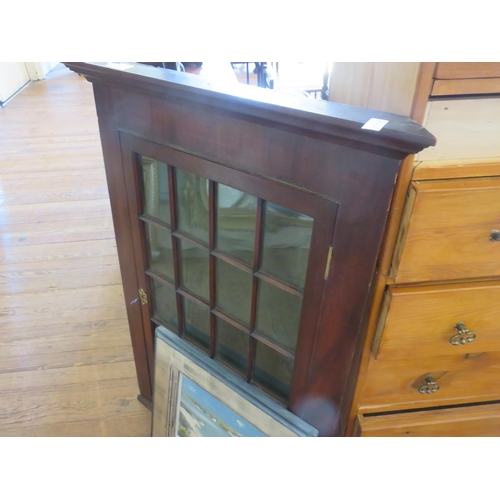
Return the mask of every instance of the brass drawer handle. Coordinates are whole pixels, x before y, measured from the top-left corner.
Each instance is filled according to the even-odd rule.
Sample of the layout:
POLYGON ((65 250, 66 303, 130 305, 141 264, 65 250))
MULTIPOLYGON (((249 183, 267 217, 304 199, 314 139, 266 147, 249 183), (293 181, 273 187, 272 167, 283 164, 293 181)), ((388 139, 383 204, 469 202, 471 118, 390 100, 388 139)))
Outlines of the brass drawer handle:
POLYGON ((493 241, 499 242, 500 240, 500 231, 498 230, 492 230, 490 234, 490 239, 493 241))
POLYGON ((425 377, 426 384, 422 386, 418 389, 420 394, 431 394, 437 392, 440 388, 440 387, 436 382, 432 376, 429 376, 425 377))
POLYGON ((474 341, 476 337, 475 333, 467 329, 465 323, 461 322, 455 325, 454 327, 458 332, 450 338, 450 343, 453 345, 463 345, 469 342, 474 341))

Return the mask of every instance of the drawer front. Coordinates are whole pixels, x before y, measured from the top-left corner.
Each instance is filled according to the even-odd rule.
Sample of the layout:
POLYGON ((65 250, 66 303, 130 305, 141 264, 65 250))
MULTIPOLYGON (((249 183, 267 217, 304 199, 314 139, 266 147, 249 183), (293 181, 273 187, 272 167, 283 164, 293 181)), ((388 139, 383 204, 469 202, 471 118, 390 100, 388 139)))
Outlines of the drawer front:
POLYGON ((496 94, 500 92, 500 63, 437 63, 431 95, 436 96, 491 94, 496 94))
POLYGON ((486 78, 496 78, 500 77, 500 63, 496 62, 450 62, 442 63, 437 63, 434 78, 437 79, 463 79, 486 78))
POLYGON ((390 415, 384 415, 371 417, 367 416, 360 416, 358 420, 358 428, 357 435, 365 437, 470 437, 478 436, 487 437, 500 437, 500 404, 489 404, 485 405, 439 410, 431 410, 390 415))
POLYGON ((486 160, 500 157, 500 143, 497 139, 500 135, 500 98, 496 96, 489 96, 478 99, 474 98, 462 99, 442 99, 428 102, 427 117, 424 125, 438 140, 436 146, 425 149, 417 155, 417 160, 426 161, 481 159, 486 160))
POLYGON ((360 405, 365 406, 426 404, 433 406, 458 403, 460 399, 483 398, 500 398, 500 352, 480 353, 420 359, 407 359, 395 361, 371 361, 369 365, 360 405))
POLYGON ((500 93, 500 78, 476 78, 472 79, 452 79, 434 80, 430 96, 451 96, 458 95, 462 96, 466 95, 491 94, 496 94, 500 93))
POLYGON ((412 184, 409 201, 407 205, 393 261, 392 274, 396 283, 406 283, 500 276, 500 178, 484 179, 418 182, 412 184))
POLYGON ((456 355, 464 355, 470 353, 500 351, 500 282, 477 284, 415 287, 411 288, 393 288, 387 292, 373 346, 373 354, 377 361, 456 355))

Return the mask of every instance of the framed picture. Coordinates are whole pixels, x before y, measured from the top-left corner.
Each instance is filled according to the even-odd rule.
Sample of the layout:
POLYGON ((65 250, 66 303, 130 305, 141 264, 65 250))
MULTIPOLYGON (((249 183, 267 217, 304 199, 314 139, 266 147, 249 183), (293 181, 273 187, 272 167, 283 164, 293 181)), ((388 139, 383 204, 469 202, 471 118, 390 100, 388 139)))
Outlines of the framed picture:
POLYGON ((152 436, 157 437, 161 436, 178 437, 313 437, 319 435, 317 430, 262 393, 255 387, 240 379, 229 370, 220 365, 161 325, 156 330, 156 347, 153 422, 152 436))

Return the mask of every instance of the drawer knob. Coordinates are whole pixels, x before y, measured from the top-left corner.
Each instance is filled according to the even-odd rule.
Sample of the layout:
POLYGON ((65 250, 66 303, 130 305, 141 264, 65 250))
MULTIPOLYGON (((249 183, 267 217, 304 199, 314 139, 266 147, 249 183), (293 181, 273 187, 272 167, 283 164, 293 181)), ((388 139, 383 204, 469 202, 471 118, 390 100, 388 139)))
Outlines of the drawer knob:
POLYGON ((429 376, 425 377, 426 384, 419 388, 419 393, 424 394, 431 394, 437 392, 440 388, 440 387, 436 382, 432 376, 429 376))
POLYGON ((490 239, 493 241, 499 242, 500 240, 500 230, 492 230, 490 234, 490 239))
POLYGON ((474 341, 476 337, 475 333, 467 329, 465 323, 461 322, 455 325, 454 327, 458 332, 450 338, 450 343, 453 345, 463 345, 470 342, 474 341))

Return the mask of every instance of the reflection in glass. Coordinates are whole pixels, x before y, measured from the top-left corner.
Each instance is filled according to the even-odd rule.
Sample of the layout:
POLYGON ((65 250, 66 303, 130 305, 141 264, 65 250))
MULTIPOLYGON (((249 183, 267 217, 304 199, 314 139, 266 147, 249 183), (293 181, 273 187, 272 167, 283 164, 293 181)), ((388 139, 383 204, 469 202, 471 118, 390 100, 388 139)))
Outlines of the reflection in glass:
POLYGON ((172 240, 170 231, 165 229, 161 229, 149 224, 146 224, 146 237, 149 260, 149 269, 159 275, 172 281, 174 280, 174 271, 172 245, 172 240))
POLYGON ((270 348, 261 342, 257 342, 253 379, 272 392, 282 398, 288 399, 290 391, 290 386, 293 368, 293 360, 284 356, 270 348))
POLYGON ((154 315, 174 331, 178 332, 178 326, 176 302, 176 294, 173 286, 167 286, 155 280, 152 280, 153 286, 153 295, 154 315))
POLYGON ((250 337, 225 321, 219 318, 216 319, 217 328, 217 339, 216 358, 224 361, 234 368, 239 372, 245 376, 246 375, 248 355, 250 337))
POLYGON ((253 261, 256 220, 257 198, 243 192, 218 183, 217 190, 217 249, 230 255, 252 266, 253 261))
POLYGON ((302 302, 301 298, 259 279, 257 310, 256 330, 294 353, 297 340, 301 312, 302 302))
POLYGON ((313 222, 312 218, 266 201, 264 215, 263 246, 262 251, 261 270, 302 290, 304 287, 311 241, 313 222))
POLYGON ((216 289, 216 307, 233 318, 238 320, 248 327, 250 322, 251 299, 253 278, 252 274, 243 271, 217 258, 216 263, 216 272, 217 276, 216 289))
POLYGON ((143 211, 144 215, 148 215, 158 219, 170 225, 170 203, 168 173, 168 168, 166 164, 144 156, 142 156, 141 160, 143 176, 143 211))
POLYGON ((198 346, 208 351, 210 344, 210 313, 208 307, 204 307, 183 296, 185 326, 184 337, 198 346))
POLYGON ((188 241, 183 240, 179 240, 180 250, 181 286, 198 296, 209 302, 209 255, 208 250, 203 249, 196 246, 188 241))
POLYGON ((176 169, 177 211, 178 209, 178 230, 186 233, 208 244, 208 226, 209 205, 208 198, 208 183, 207 179, 180 169, 176 169))

